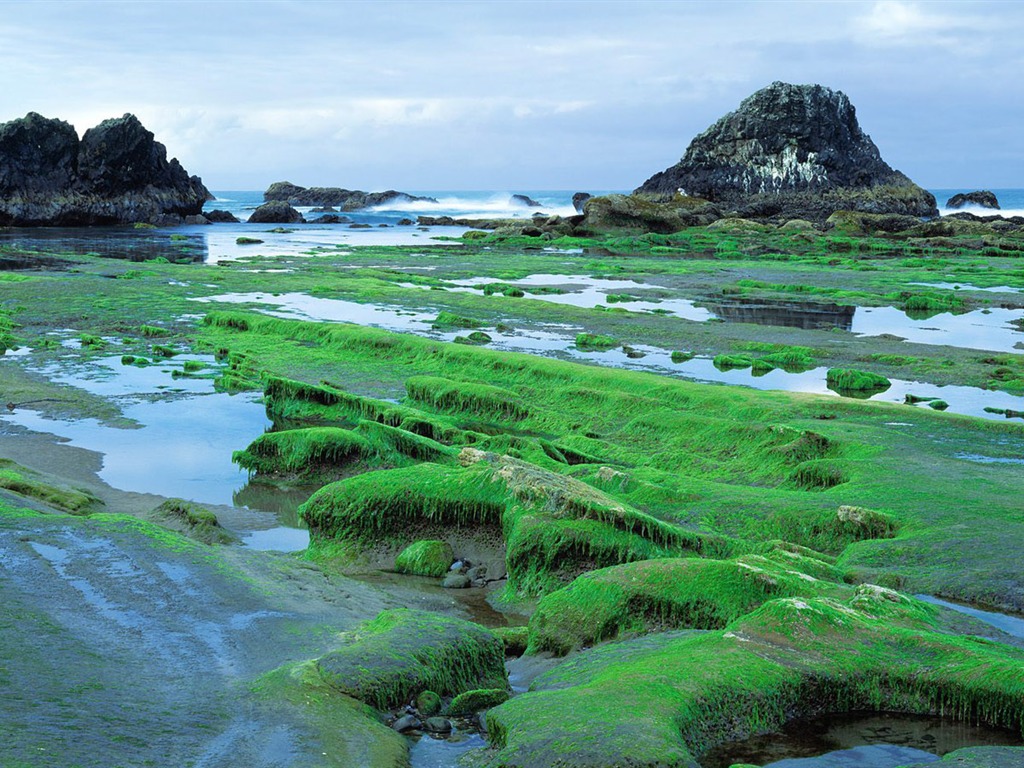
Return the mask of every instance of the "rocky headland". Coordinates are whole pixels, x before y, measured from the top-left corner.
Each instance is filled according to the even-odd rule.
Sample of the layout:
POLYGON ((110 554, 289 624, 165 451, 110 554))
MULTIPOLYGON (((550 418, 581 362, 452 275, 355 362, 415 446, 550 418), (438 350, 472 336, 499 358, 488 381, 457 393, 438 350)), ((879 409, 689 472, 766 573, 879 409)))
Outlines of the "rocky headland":
POLYGON ((702 199, 749 218, 798 218, 822 221, 837 210, 930 217, 938 214, 934 197, 885 163, 872 139, 861 129, 853 106, 846 94, 818 85, 798 85, 776 82, 745 99, 737 110, 724 116, 693 140, 679 163, 649 178, 634 192, 668 199, 676 195, 702 199))
POLYGON ((264 193, 264 202, 283 202, 293 206, 336 207, 343 211, 352 211, 395 202, 438 202, 433 198, 413 195, 393 190, 378 192, 369 192, 332 187, 315 187, 305 188, 286 181, 272 183, 264 193))
POLYGON ((24 117, 0 125, 0 224, 7 226, 68 226, 129 224, 142 222, 159 225, 181 224, 187 217, 198 217, 210 194, 198 176, 190 176, 176 159, 167 160, 166 148, 131 114, 104 121, 79 138, 73 126, 64 121, 30 113, 24 117))

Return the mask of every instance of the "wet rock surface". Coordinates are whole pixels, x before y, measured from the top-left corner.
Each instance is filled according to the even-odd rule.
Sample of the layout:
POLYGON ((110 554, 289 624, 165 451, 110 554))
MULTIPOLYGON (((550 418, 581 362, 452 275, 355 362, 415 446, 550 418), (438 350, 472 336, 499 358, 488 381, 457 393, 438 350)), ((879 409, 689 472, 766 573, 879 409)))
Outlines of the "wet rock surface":
POLYGON ((938 215, 934 197, 884 162, 875 144, 859 125, 853 105, 845 94, 819 85, 795 85, 777 82, 745 99, 736 111, 729 113, 694 139, 680 162, 646 180, 635 192, 671 196, 679 193, 736 208, 742 216, 750 218, 782 217, 821 220, 836 210, 852 209, 877 213, 897 213, 919 216, 938 215))
POLYGON ((210 194, 198 177, 189 175, 176 159, 167 160, 166 150, 133 114, 104 121, 79 138, 72 125, 57 119, 48 119, 34 112, 0 126, 0 224, 11 226, 70 226, 143 222, 160 223, 181 223, 184 217, 198 215, 210 194))
POLYGON ((976 205, 984 208, 997 209, 1001 209, 996 195, 990 191, 983 190, 957 194, 948 199, 946 203, 946 207, 956 209, 962 208, 968 205, 976 205))
POLYGON ((260 206, 249 216, 248 223, 301 223, 305 220, 302 215, 289 204, 281 201, 271 201, 260 206))

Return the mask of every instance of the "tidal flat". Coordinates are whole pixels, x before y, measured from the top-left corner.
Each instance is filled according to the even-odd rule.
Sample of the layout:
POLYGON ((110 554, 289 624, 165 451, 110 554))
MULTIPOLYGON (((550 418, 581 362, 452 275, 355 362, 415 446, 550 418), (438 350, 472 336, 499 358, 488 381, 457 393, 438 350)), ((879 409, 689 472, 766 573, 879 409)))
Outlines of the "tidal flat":
MULTIPOLYGON (((413 766, 724 766, 878 747, 892 766, 925 764, 948 752, 979 768, 1024 762, 1024 647, 1019 637, 948 606, 950 602, 1011 614, 1024 612, 1024 515, 1024 417, 1024 240, 1014 235, 901 239, 814 232, 687 230, 674 234, 538 240, 477 233, 405 246, 311 243, 299 229, 293 241, 249 246, 228 258, 203 259, 172 233, 145 232, 142 259, 110 258, 63 242, 7 242, 0 256, 0 523, 3 606, 0 610, 0 736, 5 764, 24 766, 188 765, 413 766), (890 731, 926 733, 911 741, 836 737, 854 715, 867 721, 903 715, 890 731), (773 750, 793 721, 821 730, 819 742, 773 750)), ((115 251, 129 256, 130 233, 120 233, 115 251)))

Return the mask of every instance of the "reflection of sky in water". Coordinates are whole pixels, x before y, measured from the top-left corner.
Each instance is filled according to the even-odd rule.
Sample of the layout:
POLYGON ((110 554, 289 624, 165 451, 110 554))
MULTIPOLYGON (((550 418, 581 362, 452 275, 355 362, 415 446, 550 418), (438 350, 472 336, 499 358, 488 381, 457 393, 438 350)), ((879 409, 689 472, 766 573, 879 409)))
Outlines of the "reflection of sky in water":
MULTIPOLYGON (((708 358, 696 358, 681 364, 672 363, 669 351, 643 345, 634 345, 632 349, 646 354, 640 359, 631 358, 620 348, 603 352, 581 351, 574 347, 576 328, 551 325, 549 330, 526 330, 503 333, 489 328, 485 331, 493 338, 489 348, 577 359, 608 366, 648 371, 702 381, 740 385, 766 390, 780 390, 835 395, 826 385, 826 366, 795 374, 776 369, 762 376, 754 376, 750 369, 719 371, 708 358)), ((333 299, 322 299, 295 293, 277 295, 253 293, 249 294, 228 294, 197 299, 204 302, 261 303, 277 308, 266 313, 296 319, 358 323, 450 341, 457 335, 466 335, 469 331, 436 330, 429 327, 437 312, 424 313, 333 299)), ((906 394, 940 398, 948 403, 950 412, 989 418, 1005 418, 984 412, 984 406, 1024 411, 1024 397, 970 387, 933 385, 928 383, 892 380, 892 386, 885 392, 874 395, 871 399, 902 403, 906 394)))
POLYGON ((977 291, 999 293, 1018 293, 1024 291, 1024 289, 1008 286, 979 287, 968 283, 941 283, 912 282, 908 285, 922 286, 939 289, 951 290, 977 291))
POLYGON ((410 745, 409 756, 411 768, 450 768, 459 764, 458 759, 461 755, 471 750, 488 746, 479 734, 456 734, 452 740, 435 739, 424 735, 410 745))
POLYGON ((884 744, 858 746, 851 749, 834 751, 815 757, 786 759, 766 764, 763 768, 898 768, 909 764, 930 763, 940 760, 938 755, 914 748, 884 744))
POLYGON ((184 498, 202 503, 231 505, 233 493, 246 483, 247 475, 231 463, 231 452, 247 445, 268 427, 264 409, 252 394, 230 395, 216 393, 182 398, 137 402, 123 408, 124 415, 142 425, 139 429, 120 429, 103 425, 94 419, 68 420, 49 419, 34 411, 18 409, 1 417, 7 421, 37 432, 50 433, 66 439, 69 445, 101 453, 104 457, 100 477, 111 486, 126 491, 184 498))
POLYGON ((902 337, 912 342, 933 345, 947 345, 963 348, 1004 352, 1021 352, 1014 345, 1024 342, 1024 333, 1008 325, 1010 321, 1024 317, 1024 310, 995 308, 988 310, 978 310, 958 315, 942 313, 924 320, 912 320, 905 312, 891 307, 857 308, 853 318, 852 332, 858 335, 869 336, 887 333, 902 337))
POLYGON ((982 610, 972 607, 950 602, 939 598, 927 595, 915 595, 918 599, 938 605, 943 606, 978 619, 995 627, 1017 638, 1024 638, 1024 617, 982 610))

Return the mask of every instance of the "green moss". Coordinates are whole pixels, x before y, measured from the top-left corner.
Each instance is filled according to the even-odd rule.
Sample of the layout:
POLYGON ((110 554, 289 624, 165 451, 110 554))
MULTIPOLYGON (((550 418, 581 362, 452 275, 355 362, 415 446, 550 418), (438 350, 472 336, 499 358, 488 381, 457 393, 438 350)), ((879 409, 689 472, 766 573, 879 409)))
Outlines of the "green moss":
POLYGON ((304 724, 311 728, 316 750, 322 757, 314 764, 339 768, 349 768, 353 766, 371 766, 382 768, 405 768, 408 764, 408 746, 405 738, 381 722, 378 714, 368 706, 334 689, 324 681, 314 662, 304 662, 278 668, 259 677, 250 687, 258 700, 270 705, 286 704, 301 711, 304 724))
POLYGON ((170 335, 170 331, 168 329, 151 325, 141 325, 139 328, 139 332, 141 336, 149 338, 156 337, 161 337, 170 335))
POLYGON ((503 688, 477 689, 464 692, 456 696, 447 709, 446 714, 455 717, 463 717, 475 714, 499 705, 507 701, 510 697, 507 689, 503 688))
POLYGON ((776 730, 788 719, 814 713, 884 710, 926 714, 940 712, 947 716, 1021 730, 1024 720, 1019 698, 1024 694, 1024 679, 1019 675, 1024 651, 987 640, 944 633, 937 609, 881 588, 863 585, 846 597, 790 597, 771 600, 720 630, 701 633, 671 632, 599 648, 577 656, 537 679, 529 692, 487 712, 488 734, 497 751, 486 763, 491 766, 539 766, 556 764, 561 755, 572 752, 575 766, 634 765, 638 766, 693 765, 694 756, 723 741, 776 730))
POLYGON ((46 481, 35 473, 7 459, 0 459, 0 488, 10 491, 26 498, 41 502, 58 510, 74 514, 89 514, 102 506, 102 502, 95 496, 87 492, 59 486, 46 481))
POLYGON ((236 238, 236 245, 249 245, 262 244, 264 241, 261 239, 245 236, 241 236, 236 238))
POLYGON ((492 632, 503 641, 506 656, 511 657, 518 657, 524 654, 528 645, 529 639, 529 628, 526 626, 508 626, 493 629, 492 632))
POLYGON ((438 540, 422 540, 413 543, 404 549, 398 556, 395 563, 395 569, 400 572, 423 576, 440 577, 445 575, 454 561, 454 553, 452 547, 446 542, 438 540))
POLYGON ((575 343, 577 347, 582 350, 595 350, 602 351, 612 349, 620 345, 620 342, 609 336, 599 334, 587 333, 581 333, 576 336, 575 343))
POLYGON ((439 328, 462 328, 466 329, 479 328, 485 325, 485 323, 447 311, 442 311, 433 322, 433 326, 439 328))
POLYGON ((437 693, 427 690, 418 694, 415 700, 415 706, 418 713, 421 717, 428 717, 436 715, 440 713, 442 705, 441 697, 437 693))
POLYGON ((221 527, 215 513, 194 503, 181 499, 169 499, 156 508, 154 514, 157 520, 177 524, 184 527, 184 532, 191 537, 208 544, 227 544, 237 542, 237 538, 221 527))
POLYGON ((676 350, 671 353, 671 358, 672 362, 677 364, 687 362, 695 357, 695 353, 676 350))
POLYGON ((720 370, 742 369, 752 367, 754 362, 752 358, 746 355, 735 355, 721 354, 715 356, 712 361, 714 366, 720 370))
POLYGON ((286 473, 299 476, 316 477, 323 473, 326 468, 340 467, 351 461, 372 455, 374 450, 365 438, 349 430, 333 427, 314 427, 266 433, 255 440, 245 450, 233 452, 232 461, 251 473, 274 475, 286 473))
POLYGON ((438 377, 417 376, 406 380, 406 389, 410 400, 426 404, 440 410, 456 411, 511 420, 521 420, 529 414, 527 408, 516 393, 507 389, 471 382, 460 382, 438 377))
POLYGON ((827 371, 826 382, 829 388, 841 393, 845 392, 854 393, 869 393, 873 394, 885 391, 891 387, 891 382, 884 376, 870 372, 851 369, 832 368, 827 371))
POLYGON ((331 687, 379 709, 386 709, 405 704, 421 691, 430 690, 444 696, 454 695, 477 688, 482 684, 494 687, 506 687, 503 647, 500 640, 478 625, 429 613, 404 609, 387 610, 347 635, 347 644, 321 657, 316 663, 320 674, 331 687))

